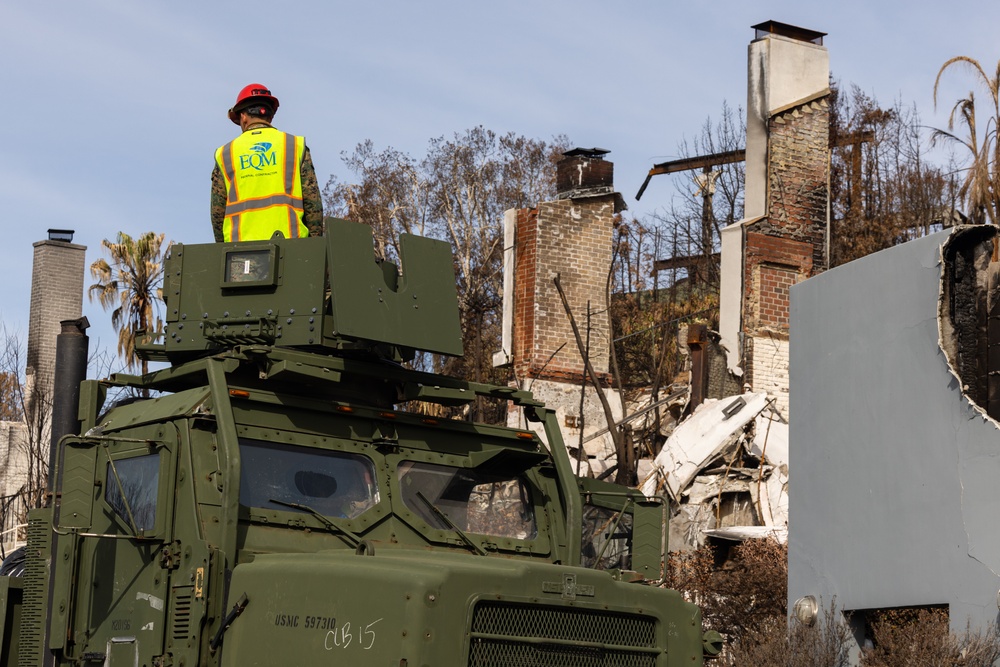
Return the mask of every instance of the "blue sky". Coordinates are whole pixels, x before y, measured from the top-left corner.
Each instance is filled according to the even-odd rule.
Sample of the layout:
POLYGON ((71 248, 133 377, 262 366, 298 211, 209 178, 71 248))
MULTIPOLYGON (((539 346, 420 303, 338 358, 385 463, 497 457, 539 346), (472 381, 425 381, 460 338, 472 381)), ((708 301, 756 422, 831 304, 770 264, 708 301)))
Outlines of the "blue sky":
MULTIPOLYGON (((294 3, 79 0, 8 2, 0 4, 0 51, 6 132, 0 162, 0 205, 5 212, 0 317, 8 329, 27 335, 31 244, 46 237, 47 228, 75 228, 75 241, 88 246, 87 265, 100 256, 100 241, 119 232, 165 231, 168 239, 190 243, 212 241, 207 207, 213 150, 236 134, 225 114, 242 85, 257 81, 269 86, 282 102, 275 125, 308 138, 321 184, 332 174, 347 178, 340 155, 366 139, 420 156, 430 138, 481 125, 545 140, 566 133, 574 145, 610 148, 617 184, 633 214, 642 215, 667 205, 675 187, 668 177, 654 178, 640 203, 633 198, 651 164, 676 157, 679 142, 696 134, 708 115, 717 116, 724 100, 743 107, 746 96, 746 48, 754 33, 749 26, 770 19, 826 32, 833 75, 889 102, 895 98, 917 105, 926 125, 944 127, 950 101, 970 90, 971 80, 954 72, 942 88, 943 107, 935 114, 931 99, 934 77, 943 61, 960 54, 976 57, 991 70, 1000 57, 1000 2, 932 3, 921 0, 813 2, 547 1, 523 2, 306 0, 294 3)), ((91 347, 115 345, 108 315, 85 300, 84 311, 92 322, 91 347)))

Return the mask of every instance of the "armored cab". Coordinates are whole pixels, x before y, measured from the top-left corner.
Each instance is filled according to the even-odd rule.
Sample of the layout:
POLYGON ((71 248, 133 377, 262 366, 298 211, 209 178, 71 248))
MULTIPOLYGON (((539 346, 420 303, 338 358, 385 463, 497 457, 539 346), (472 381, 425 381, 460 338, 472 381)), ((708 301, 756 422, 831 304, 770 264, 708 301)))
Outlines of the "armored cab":
POLYGON ((163 367, 143 376, 122 375, 82 382, 78 407, 79 433, 64 436, 59 444, 51 505, 31 512, 24 577, 0 577, 0 607, 6 626, 0 642, 0 665, 200 666, 205 665, 345 665, 398 666, 579 665, 652 666, 701 664, 704 644, 698 608, 658 585, 663 576, 665 506, 630 490, 574 476, 554 415, 524 390, 477 384, 413 369, 425 355, 459 355, 462 347, 450 246, 410 235, 400 238, 400 266, 375 260, 368 226, 328 219, 326 238, 173 246, 165 265, 166 336, 141 352, 163 367), (442 416, 479 397, 508 402, 525 414, 525 429, 515 429, 442 416), (105 407, 108 391, 131 390, 132 398, 105 407))

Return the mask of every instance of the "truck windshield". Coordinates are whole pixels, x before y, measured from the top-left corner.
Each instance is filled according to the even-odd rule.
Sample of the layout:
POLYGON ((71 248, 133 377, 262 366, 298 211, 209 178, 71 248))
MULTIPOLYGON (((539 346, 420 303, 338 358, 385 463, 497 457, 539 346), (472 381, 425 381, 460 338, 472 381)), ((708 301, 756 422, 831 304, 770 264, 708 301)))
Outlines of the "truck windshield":
POLYGON ((463 531, 480 534, 518 539, 533 539, 538 535, 527 483, 521 476, 493 475, 479 470, 416 462, 402 462, 398 468, 398 477, 403 503, 432 527, 448 531, 452 528, 427 506, 427 501, 435 506, 463 531))
POLYGON ((379 497, 373 463, 369 458, 360 455, 272 443, 263 441, 240 439, 241 468, 240 503, 245 506, 286 511, 299 511, 271 501, 275 500, 307 506, 327 516, 353 519, 378 502, 379 497))

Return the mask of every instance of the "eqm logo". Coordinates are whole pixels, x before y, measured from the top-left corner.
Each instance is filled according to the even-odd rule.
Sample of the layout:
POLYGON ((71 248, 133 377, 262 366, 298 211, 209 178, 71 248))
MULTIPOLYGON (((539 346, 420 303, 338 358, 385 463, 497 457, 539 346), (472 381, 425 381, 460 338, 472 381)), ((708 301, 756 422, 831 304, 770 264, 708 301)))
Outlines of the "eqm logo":
POLYGON ((274 151, 271 151, 272 144, 269 142, 259 142, 252 145, 249 154, 244 154, 239 156, 240 170, 250 168, 258 171, 266 167, 272 167, 276 166, 276 155, 274 151))

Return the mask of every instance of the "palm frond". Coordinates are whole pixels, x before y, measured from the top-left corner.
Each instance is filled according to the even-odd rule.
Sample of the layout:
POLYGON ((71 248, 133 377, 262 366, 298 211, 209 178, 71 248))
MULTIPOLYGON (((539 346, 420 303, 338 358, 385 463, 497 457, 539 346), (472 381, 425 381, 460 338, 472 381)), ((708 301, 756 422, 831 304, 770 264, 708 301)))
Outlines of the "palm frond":
POLYGON ((1000 222, 1000 139, 997 132, 1000 125, 1000 60, 991 77, 978 61, 968 56, 956 56, 945 62, 940 69, 935 80, 933 92, 936 107, 941 79, 945 72, 955 65, 972 73, 976 87, 987 91, 992 108, 988 114, 982 114, 986 119, 982 126, 982 135, 977 123, 977 100, 973 90, 953 105, 948 117, 948 131, 934 130, 931 139, 932 143, 943 139, 963 146, 969 160, 963 181, 959 189, 959 195, 965 202, 970 220, 995 224, 1000 222), (964 136, 960 136, 956 131, 957 126, 964 128, 964 136))
MULTIPOLYGON (((148 332, 143 340, 150 340, 162 330, 162 319, 158 316, 162 300, 162 251, 164 235, 147 232, 135 239, 124 232, 119 232, 115 241, 103 240, 100 245, 110 260, 98 259, 90 266, 91 276, 97 281, 88 288, 88 295, 92 302, 95 298, 104 310, 111 310, 112 325, 118 333, 117 351, 129 368, 135 367, 140 361, 136 353, 136 337, 140 331, 148 332)), ((146 373, 146 363, 142 361, 142 371, 146 373)))

